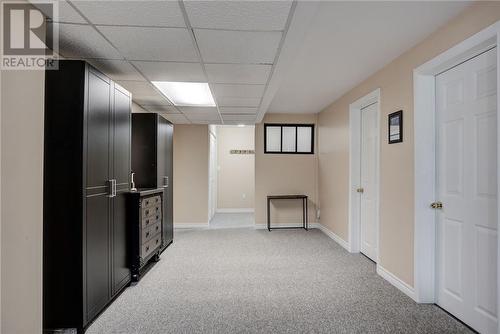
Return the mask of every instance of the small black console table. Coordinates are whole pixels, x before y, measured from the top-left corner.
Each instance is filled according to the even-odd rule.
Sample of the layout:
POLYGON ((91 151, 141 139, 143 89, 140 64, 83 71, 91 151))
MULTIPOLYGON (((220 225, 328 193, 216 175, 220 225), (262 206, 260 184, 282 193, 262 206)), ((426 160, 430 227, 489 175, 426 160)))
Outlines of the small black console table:
POLYGON ((304 195, 274 195, 270 196, 267 196, 267 227, 269 232, 272 229, 284 229, 303 228, 308 231, 308 196, 304 195), (290 200, 298 199, 302 200, 303 214, 303 226, 281 227, 283 226, 277 227, 271 227, 271 223, 270 208, 271 200, 290 200))

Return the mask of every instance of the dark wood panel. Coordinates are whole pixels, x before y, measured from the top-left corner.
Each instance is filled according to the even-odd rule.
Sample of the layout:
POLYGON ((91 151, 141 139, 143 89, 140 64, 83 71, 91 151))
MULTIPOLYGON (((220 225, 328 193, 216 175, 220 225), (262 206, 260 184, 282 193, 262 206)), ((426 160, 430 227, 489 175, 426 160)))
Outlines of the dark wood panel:
POLYGON ((157 167, 156 154, 157 150, 156 145, 156 115, 152 114, 140 114, 136 113, 132 115, 132 170, 135 174, 135 182, 137 188, 157 188, 157 167))
POLYGON ((113 282, 112 293, 115 294, 120 291, 123 287, 129 283, 130 279, 130 272, 128 256, 129 240, 126 222, 127 207, 126 196, 126 192, 120 192, 113 200, 113 241, 112 239, 113 247, 113 282))
POLYGON ((86 199, 86 273, 87 319, 93 318, 106 304, 110 298, 109 279, 110 272, 109 269, 109 224, 108 226, 110 199, 105 195, 99 196, 91 196, 86 199))
POLYGON ((73 301, 81 301, 83 281, 82 272, 82 233, 81 222, 83 218, 83 154, 83 132, 84 116, 83 112, 84 98, 85 62, 62 62, 58 71, 46 70, 45 79, 44 142, 43 237, 43 328, 48 329, 82 326, 83 304, 73 301))
POLYGON ((113 118, 114 124, 113 129, 114 133, 113 148, 113 161, 114 169, 113 178, 117 180, 117 184, 128 184, 130 175, 130 165, 131 131, 130 96, 118 89, 114 89, 114 113, 113 118))
POLYGON ((166 193, 164 199, 165 203, 164 210, 165 219, 166 219, 164 227, 164 240, 165 244, 170 243, 173 239, 173 134, 174 128, 172 124, 167 124, 167 152, 166 171, 169 181, 166 193))
POLYGON ((109 165, 110 110, 110 84, 91 71, 88 72, 87 123, 87 171, 86 175, 87 181, 87 187, 102 187, 106 186, 106 181, 110 179, 108 171, 109 165))

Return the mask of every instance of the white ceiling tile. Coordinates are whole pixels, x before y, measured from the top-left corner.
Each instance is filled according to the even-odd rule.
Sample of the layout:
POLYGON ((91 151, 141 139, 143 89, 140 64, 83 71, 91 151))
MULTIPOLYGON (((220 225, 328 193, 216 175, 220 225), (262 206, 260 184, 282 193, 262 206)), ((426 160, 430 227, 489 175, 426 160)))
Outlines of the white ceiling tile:
POLYGON ((74 1, 75 6, 94 24, 117 25, 179 27, 185 27, 183 15, 177 1, 165 1, 74 1))
POLYGON ((206 117, 213 116, 218 118, 218 112, 216 107, 178 107, 181 112, 190 117, 191 116, 195 116, 206 117))
POLYGON ((206 82, 206 78, 200 63, 188 63, 166 62, 145 62, 136 61, 132 63, 151 81, 163 81, 186 82, 206 82))
POLYGON ((263 94, 265 89, 265 85, 249 85, 239 84, 235 85, 227 84, 212 84, 211 87, 213 94, 217 97, 261 97, 263 94))
POLYGON ((209 82, 214 83, 259 84, 265 84, 271 71, 271 65, 240 64, 205 64, 209 82))
POLYGON ((141 105, 143 108, 151 112, 162 113, 175 114, 179 114, 180 112, 174 106, 170 105, 162 105, 154 104, 152 105, 141 105))
POLYGON ((241 122, 248 121, 255 121, 256 115, 222 115, 224 122, 229 121, 236 121, 234 122, 243 121, 241 122))
POLYGON ((283 30, 285 26, 291 7, 293 1, 183 1, 190 21, 193 27, 236 30, 283 30))
POLYGON ((137 81, 144 80, 142 76, 129 62, 122 60, 91 59, 86 60, 92 65, 107 75, 112 79, 116 81, 127 80, 133 80, 137 81))
POLYGON ((168 120, 174 124, 189 124, 191 123, 184 115, 180 114, 170 114, 160 113, 158 114, 168 120))
POLYGON ((221 125, 223 124, 221 120, 191 120, 191 123, 194 124, 200 124, 217 125, 221 125))
POLYGON ((126 89, 134 95, 132 96, 145 96, 158 94, 157 92, 149 82, 145 81, 117 81, 118 84, 122 86, 126 89))
POLYGON ((55 11, 51 13, 43 9, 48 7, 41 6, 34 1, 33 5, 41 10, 45 15, 49 17, 55 22, 74 23, 85 24, 88 22, 65 0, 60 0, 52 2, 57 6, 58 12, 58 17, 54 17, 55 11))
POLYGON ((117 59, 122 59, 122 57, 116 49, 92 27, 88 25, 65 24, 61 23, 54 23, 55 28, 59 28, 59 50, 61 55, 67 58, 94 58, 117 59))
POLYGON ((195 35, 204 62, 211 63, 245 63, 258 64, 263 63, 272 64, 278 49, 282 34, 281 32, 256 32, 234 31, 208 30, 195 29, 195 35))
POLYGON ((225 106, 246 107, 258 107, 260 103, 260 98, 235 97, 234 97, 221 97, 216 99, 218 104, 218 105, 223 107, 225 106))
POLYGON ((113 26, 98 26, 98 28, 128 60, 153 60, 176 61, 183 61, 187 62, 198 61, 198 57, 188 30, 181 28, 154 28, 113 26))
POLYGON ((155 94, 151 95, 144 95, 132 96, 133 100, 134 101, 138 104, 142 106, 142 105, 153 106, 153 105, 158 106, 167 106, 172 104, 166 99, 166 98, 159 94, 155 94))
POLYGON ((258 110, 258 108, 240 107, 219 107, 221 114, 256 114, 258 110))

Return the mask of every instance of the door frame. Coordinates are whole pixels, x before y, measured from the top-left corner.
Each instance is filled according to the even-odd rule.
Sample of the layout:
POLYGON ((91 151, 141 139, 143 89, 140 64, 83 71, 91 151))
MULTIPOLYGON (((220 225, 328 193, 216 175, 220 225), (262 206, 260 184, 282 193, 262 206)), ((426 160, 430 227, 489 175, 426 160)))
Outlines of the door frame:
POLYGON ((218 169, 217 171, 218 160, 217 149, 218 151, 216 129, 214 125, 209 125, 208 140, 209 156, 208 167, 208 224, 214 216, 217 211, 218 193, 218 169), (214 171, 215 179, 213 186, 211 180, 212 173, 214 171), (211 141, 214 140, 215 146, 214 152, 212 150, 211 141), (212 159, 214 160, 216 166, 212 166, 212 159), (213 213, 211 212, 213 208, 213 213))
POLYGON ((377 126, 376 165, 375 182, 377 188, 375 192, 376 196, 376 238, 377 242, 376 253, 376 262, 379 263, 379 250, 380 246, 379 239, 380 195, 380 135, 381 131, 380 126, 381 103, 380 96, 380 89, 376 89, 370 93, 350 104, 349 109, 349 141, 350 145, 349 154, 349 251, 352 253, 359 253, 361 244, 360 239, 361 230, 360 221, 360 197, 356 190, 360 186, 361 170, 361 113, 364 108, 374 103, 378 103, 376 112, 377 120, 377 126))
MULTIPOLYGON (((430 208, 430 204, 436 200, 436 128, 435 123, 436 115, 435 76, 444 71, 460 64, 475 56, 480 54, 493 47, 497 46, 497 80, 500 84, 500 53, 498 49, 500 42, 500 21, 490 26, 453 47, 415 69, 413 74, 414 82, 414 140, 415 144, 414 159, 414 181, 415 191, 414 206, 415 210, 414 223, 414 285, 416 301, 420 303, 435 303, 437 296, 436 286, 437 280, 436 270, 437 240, 436 226, 437 218, 435 210, 430 208)), ((497 118, 497 151, 497 159, 500 167, 500 114, 497 118)), ((498 287, 500 287, 500 241, 497 250, 498 287)), ((500 85, 497 83, 497 110, 500 105, 500 85)), ((499 212, 500 217, 500 196, 497 197, 499 212)), ((500 301, 500 289, 498 289, 497 302, 500 301)), ((498 231, 500 231, 500 220, 499 218, 498 231)), ((500 195, 500 186, 496 192, 500 195)), ((500 181, 500 170, 497 177, 500 181)))

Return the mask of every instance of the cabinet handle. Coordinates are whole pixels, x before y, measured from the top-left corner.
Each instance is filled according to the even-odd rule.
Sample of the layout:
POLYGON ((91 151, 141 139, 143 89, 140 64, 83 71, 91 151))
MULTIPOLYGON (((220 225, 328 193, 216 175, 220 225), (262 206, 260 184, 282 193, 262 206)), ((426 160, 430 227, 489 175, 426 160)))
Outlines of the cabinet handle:
POLYGON ((164 176, 164 183, 163 188, 167 188, 169 185, 169 178, 168 176, 164 176))
POLYGON ((108 191, 108 197, 111 198, 115 197, 116 195, 116 181, 115 179, 111 179, 107 181, 108 191))
POLYGON ((147 232, 146 234, 146 238, 150 236, 148 235, 151 233, 147 232))

